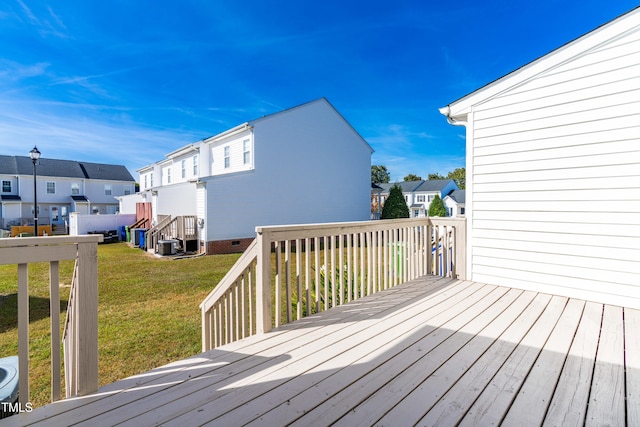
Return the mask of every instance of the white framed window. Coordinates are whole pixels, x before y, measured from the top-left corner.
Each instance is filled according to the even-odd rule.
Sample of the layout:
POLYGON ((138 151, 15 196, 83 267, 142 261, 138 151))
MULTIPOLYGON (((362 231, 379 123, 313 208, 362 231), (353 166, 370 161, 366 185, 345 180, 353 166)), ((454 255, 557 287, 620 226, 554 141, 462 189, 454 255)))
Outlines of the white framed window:
POLYGON ((168 168, 166 169, 167 173, 167 183, 170 184, 171 182, 171 168, 168 168))
POLYGON ((55 182, 47 182, 46 185, 46 193, 49 194, 55 194, 56 186, 55 187, 55 182))
POLYGON ((194 155, 192 159, 193 170, 193 174, 196 178, 198 175, 198 155, 194 155))
POLYGON ((79 195, 80 193, 79 184, 77 183, 72 183, 71 186, 71 195, 79 195))
POLYGON ((112 195, 112 188, 110 184, 105 184, 104 189, 105 191, 105 195, 108 196, 112 195))
POLYGON ((243 142, 243 164, 249 164, 251 161, 250 140, 251 139, 245 139, 243 142))
POLYGON ((153 172, 149 174, 150 178, 150 186, 153 187, 154 183, 154 176, 153 172))
POLYGON ((126 185, 123 187, 124 195, 130 195, 132 193, 130 185, 126 185))
POLYGON ((224 149, 224 168, 229 168, 230 166, 230 148, 229 146, 225 146, 224 149))
POLYGON ((428 201, 430 204, 432 200, 433 200, 435 196, 433 195, 428 195, 428 201))
POLYGON ((184 160, 181 160, 181 176, 182 178, 186 178, 186 160, 182 159, 184 160))
POLYGON ((416 195, 416 202, 419 203, 424 203, 425 201, 425 195, 416 195))
POLYGON ((148 188, 148 175, 144 175, 144 187, 145 189, 148 188))
POLYGON ((11 192, 11 181, 5 180, 3 180, 2 183, 2 191, 3 193, 7 193, 11 192))

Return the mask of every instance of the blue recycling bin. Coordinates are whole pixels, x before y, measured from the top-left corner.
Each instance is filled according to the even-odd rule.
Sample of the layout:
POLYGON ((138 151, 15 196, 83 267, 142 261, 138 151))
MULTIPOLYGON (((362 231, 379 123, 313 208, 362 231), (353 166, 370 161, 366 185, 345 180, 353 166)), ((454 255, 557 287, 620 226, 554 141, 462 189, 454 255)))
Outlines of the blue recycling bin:
POLYGON ((137 234, 138 232, 137 240, 139 248, 145 250, 147 249, 146 246, 145 236, 148 229, 144 229, 140 228, 141 229, 136 229, 137 234))
POLYGON ((124 242, 128 240, 127 239, 126 226, 123 225, 119 227, 119 237, 120 241, 124 242))

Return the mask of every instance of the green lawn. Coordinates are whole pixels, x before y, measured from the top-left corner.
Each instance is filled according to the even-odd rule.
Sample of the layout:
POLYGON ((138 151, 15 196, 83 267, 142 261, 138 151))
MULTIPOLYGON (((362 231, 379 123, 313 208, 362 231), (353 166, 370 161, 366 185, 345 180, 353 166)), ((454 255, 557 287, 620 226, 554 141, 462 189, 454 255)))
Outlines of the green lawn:
MULTIPOLYGON (((201 345, 199 304, 222 278, 238 258, 240 254, 208 256, 179 260, 169 260, 156 258, 124 243, 98 245, 99 306, 99 382, 103 385, 200 352, 201 345)), ((48 263, 29 264, 30 298, 30 324, 31 402, 37 406, 48 403, 50 398, 50 363, 48 263)), ((0 357, 17 354, 17 266, 0 266, 0 357)), ((70 261, 62 263, 60 267, 61 321, 64 322, 72 265, 70 261)))

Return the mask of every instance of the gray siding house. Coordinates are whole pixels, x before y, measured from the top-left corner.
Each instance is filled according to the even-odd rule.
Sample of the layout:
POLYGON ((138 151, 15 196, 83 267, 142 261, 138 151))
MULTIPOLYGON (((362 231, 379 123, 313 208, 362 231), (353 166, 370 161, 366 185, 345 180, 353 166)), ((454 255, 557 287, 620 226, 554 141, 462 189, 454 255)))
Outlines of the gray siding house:
MULTIPOLYGON (((135 181, 125 166, 43 158, 38 161, 36 182, 38 205, 38 221, 40 225, 51 225, 55 229, 66 225, 71 211, 83 214, 112 214, 117 212, 119 204, 115 197, 135 193, 135 181)), ((27 156, 12 156, 0 155, 0 227, 5 228, 32 223, 34 216, 34 189, 32 160, 27 156)))

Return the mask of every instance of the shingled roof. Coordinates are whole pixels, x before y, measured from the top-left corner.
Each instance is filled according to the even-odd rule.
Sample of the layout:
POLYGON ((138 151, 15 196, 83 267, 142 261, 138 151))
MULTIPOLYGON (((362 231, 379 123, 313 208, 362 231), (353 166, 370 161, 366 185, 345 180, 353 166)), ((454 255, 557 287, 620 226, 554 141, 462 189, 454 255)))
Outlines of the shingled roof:
MULTIPOLYGON (((40 176, 53 177, 62 177, 84 179, 108 180, 117 181, 135 181, 130 173, 125 166, 63 160, 44 158, 40 158, 38 162, 37 173, 40 176)), ((33 164, 31 159, 26 156, 12 156, 0 155, 0 174, 7 175, 33 175, 33 164)))

